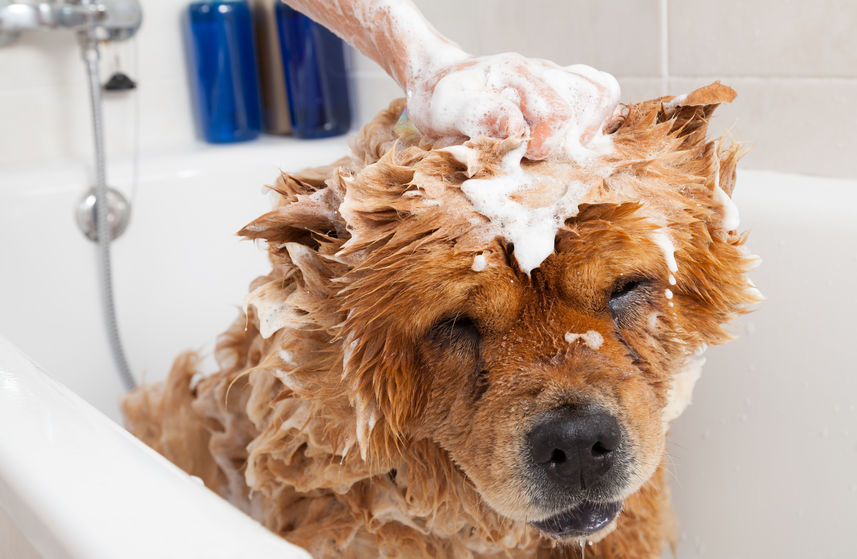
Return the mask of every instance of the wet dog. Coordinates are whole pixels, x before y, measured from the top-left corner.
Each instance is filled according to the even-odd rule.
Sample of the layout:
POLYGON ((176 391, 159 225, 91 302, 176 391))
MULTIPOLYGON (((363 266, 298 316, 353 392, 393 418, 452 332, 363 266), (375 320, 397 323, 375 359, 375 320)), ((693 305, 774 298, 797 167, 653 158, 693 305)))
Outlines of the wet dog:
POLYGON ((245 310, 216 345, 220 372, 197 379, 195 355, 180 356, 165 383, 136 389, 123 404, 130 431, 279 534, 319 557, 577 557, 586 542, 586 557, 655 558, 672 535, 664 463, 667 426, 686 406, 706 347, 730 339, 723 326, 758 300, 747 274, 753 262, 744 249, 731 202, 739 147, 706 139, 708 120, 718 103, 732 100, 733 90, 714 83, 680 98, 663 98, 632 105, 609 127, 613 149, 584 163, 521 162, 532 183, 501 201, 528 216, 522 226, 538 228, 543 222, 525 222, 550 207, 549 255, 530 267, 523 267, 525 234, 515 246, 503 232, 511 226, 476 210, 473 192, 503 172, 516 142, 478 139, 459 146, 433 144, 395 126, 403 105, 396 101, 358 134, 351 156, 331 166, 278 178, 276 209, 247 225, 240 234, 267 243, 273 271, 253 282, 245 310))

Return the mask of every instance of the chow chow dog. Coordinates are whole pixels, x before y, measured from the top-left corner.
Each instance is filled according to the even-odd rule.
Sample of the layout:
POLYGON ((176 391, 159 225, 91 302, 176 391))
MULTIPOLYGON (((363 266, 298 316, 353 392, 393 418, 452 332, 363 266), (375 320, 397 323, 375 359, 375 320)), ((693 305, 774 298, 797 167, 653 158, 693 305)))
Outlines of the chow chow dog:
POLYGON ((500 201, 525 215, 515 226, 537 229, 548 221, 549 256, 523 268, 525 234, 515 243, 502 233, 512 226, 477 211, 472 192, 499 175, 520 141, 479 138, 457 143, 430 141, 402 126, 403 101, 395 101, 358 133, 349 156, 329 166, 281 176, 272 187, 276 208, 247 225, 239 234, 266 243, 273 270, 252 282, 243 312, 215 346, 219 372, 200 376, 194 353, 179 357, 165 382, 136 389, 123 402, 129 430, 275 532, 320 558, 557 557, 656 558, 675 533, 666 482, 665 445, 669 424, 686 406, 706 347, 729 340, 725 325, 759 300, 747 275, 754 262, 745 249, 731 201, 739 146, 707 138, 708 120, 718 103, 732 101, 735 92, 717 82, 681 97, 666 97, 629 105, 609 125, 612 149, 585 162, 521 161, 521 167, 534 181, 500 201))

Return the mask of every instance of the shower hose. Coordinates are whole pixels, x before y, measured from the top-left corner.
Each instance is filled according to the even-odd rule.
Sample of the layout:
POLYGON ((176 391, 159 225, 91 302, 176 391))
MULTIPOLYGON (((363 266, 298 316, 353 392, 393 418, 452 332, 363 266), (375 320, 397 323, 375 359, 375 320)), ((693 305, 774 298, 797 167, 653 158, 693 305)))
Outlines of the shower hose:
POLYGON ((96 200, 97 263, 100 282, 103 315, 109 344, 113 359, 125 388, 129 391, 135 387, 136 383, 128 365, 122 345, 117 321, 113 291, 110 244, 112 240, 112 234, 109 218, 108 189, 106 181, 106 159, 103 132, 101 86, 99 74, 99 61, 98 40, 94 26, 81 31, 79 36, 83 58, 87 71, 95 148, 96 200))

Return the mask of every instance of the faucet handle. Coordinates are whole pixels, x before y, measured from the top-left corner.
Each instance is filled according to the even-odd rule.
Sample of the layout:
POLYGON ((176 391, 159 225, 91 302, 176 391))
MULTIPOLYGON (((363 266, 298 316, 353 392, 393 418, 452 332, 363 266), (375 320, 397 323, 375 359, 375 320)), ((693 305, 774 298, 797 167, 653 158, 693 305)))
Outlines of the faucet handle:
POLYGON ((110 39, 116 41, 128 39, 136 33, 142 23, 142 9, 138 0, 98 0, 93 2, 104 15, 99 24, 107 33, 110 39))
POLYGON ((17 0, 0 0, 0 47, 8 44, 15 40, 21 31, 30 30, 47 30, 59 28, 80 29, 92 25, 99 30, 99 35, 106 34, 110 40, 124 40, 134 35, 142 22, 142 11, 139 0, 44 0, 32 2, 17 0))
POLYGON ((52 3, 54 6, 55 27, 78 28, 86 25, 91 17, 99 18, 98 4, 84 4, 77 0, 54 0, 52 3))

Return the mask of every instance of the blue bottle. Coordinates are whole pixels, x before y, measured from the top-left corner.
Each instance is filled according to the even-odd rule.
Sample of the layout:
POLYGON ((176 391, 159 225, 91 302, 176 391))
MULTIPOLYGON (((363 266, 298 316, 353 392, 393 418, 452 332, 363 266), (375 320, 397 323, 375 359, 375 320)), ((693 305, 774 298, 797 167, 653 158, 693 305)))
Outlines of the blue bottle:
POLYGON ((189 55, 198 111, 198 118, 202 133, 207 141, 215 143, 237 142, 255 139, 261 131, 261 108, 251 15, 247 0, 211 0, 194 2, 189 5, 189 55))
POLYGON ((280 2, 276 9, 279 36, 289 101, 290 114, 294 135, 303 138, 321 138, 347 133, 351 124, 351 112, 347 74, 345 68, 343 42, 324 27, 280 2))

